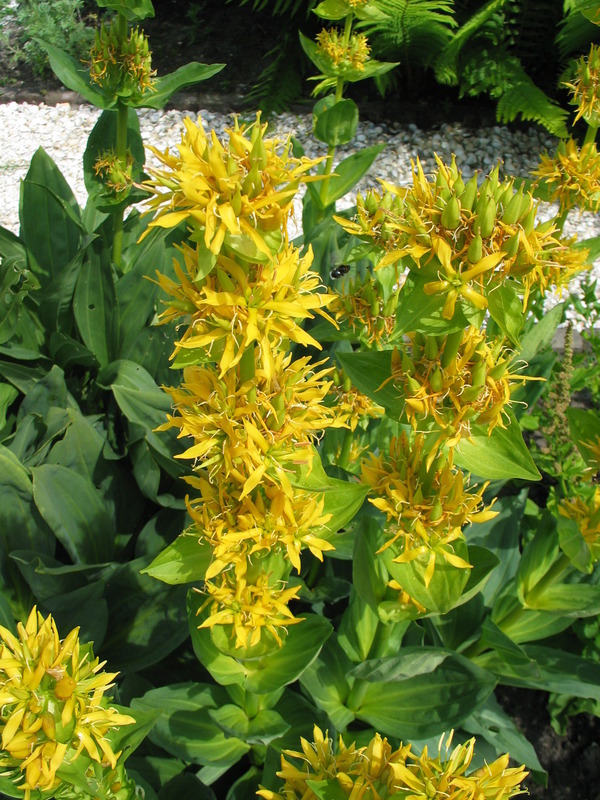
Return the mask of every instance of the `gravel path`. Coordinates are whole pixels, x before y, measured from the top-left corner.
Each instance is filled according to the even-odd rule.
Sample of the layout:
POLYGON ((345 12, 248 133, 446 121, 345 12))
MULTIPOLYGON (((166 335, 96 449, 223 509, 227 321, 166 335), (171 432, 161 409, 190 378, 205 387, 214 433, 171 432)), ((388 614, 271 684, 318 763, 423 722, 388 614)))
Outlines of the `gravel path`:
MULTIPOLYGON (((383 177, 394 183, 405 184, 410 182, 410 160, 419 156, 427 172, 435 167, 433 152, 446 161, 454 154, 466 180, 478 169, 484 174, 502 160, 506 174, 526 176, 537 164, 540 151, 554 151, 556 139, 540 129, 514 130, 500 126, 471 130, 456 124, 444 124, 437 130, 421 130, 414 124, 388 126, 365 121, 360 123, 356 139, 351 146, 339 148, 340 158, 366 145, 382 143, 387 145, 376 161, 370 176, 363 180, 361 188, 376 185, 375 176, 383 177)), ((0 195, 4 199, 0 209, 0 225, 18 233, 19 182, 26 174, 31 157, 40 145, 55 160, 80 203, 85 204, 86 195, 81 164, 87 138, 101 111, 88 105, 61 103, 54 106, 11 102, 0 106, 0 195)), ((144 110, 139 114, 143 140, 160 148, 175 147, 180 140, 181 123, 184 117, 201 114, 205 128, 213 127, 220 136, 234 116, 197 108, 189 111, 160 111, 144 110)), ((299 138, 309 156, 323 155, 326 147, 311 136, 311 115, 286 114, 276 115, 273 121, 273 131, 284 136, 291 132, 299 138)), ((587 213, 580 216, 572 212, 565 228, 565 235, 577 234, 579 239, 600 235, 600 216, 587 213)), ((538 214, 542 219, 556 211, 551 206, 544 206, 538 214)), ((594 264, 594 273, 600 276, 600 260, 594 264)), ((347 196, 346 205, 351 205, 352 197, 347 196)))

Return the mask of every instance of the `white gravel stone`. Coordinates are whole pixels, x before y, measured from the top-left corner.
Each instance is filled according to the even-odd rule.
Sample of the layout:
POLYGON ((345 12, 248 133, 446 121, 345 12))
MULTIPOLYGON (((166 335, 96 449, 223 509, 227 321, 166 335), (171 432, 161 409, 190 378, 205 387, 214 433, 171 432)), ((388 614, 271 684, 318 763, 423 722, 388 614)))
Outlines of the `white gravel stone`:
MULTIPOLYGON (((557 141, 542 129, 513 130, 499 125, 486 129, 469 130, 457 123, 441 125, 437 130, 421 130, 415 123, 390 125, 361 121, 357 133, 356 144, 339 147, 338 158, 344 158, 366 145, 385 143, 386 147, 376 160, 369 175, 360 183, 360 190, 376 186, 378 177, 406 184, 411 180, 410 160, 419 156, 427 173, 435 168, 434 152, 447 159, 454 153, 464 178, 468 179, 476 171, 483 175, 499 162, 503 163, 503 174, 526 176, 537 166, 540 152, 554 150, 557 141)), ((0 195, 4 199, 0 209, 0 225, 16 233, 19 227, 18 214, 20 182, 25 176, 34 153, 40 145, 57 164, 81 205, 85 205, 86 193, 83 179, 82 160, 88 136, 100 114, 99 110, 91 106, 60 103, 55 106, 11 102, 0 106, 0 195)), ((188 115, 195 120, 200 112, 206 129, 213 127, 220 137, 235 116, 202 109, 198 111, 165 111, 145 110, 140 113, 140 126, 144 142, 160 149, 176 147, 180 140, 183 119, 188 115)), ((308 156, 326 155, 326 146, 312 137, 312 116, 286 113, 273 117, 272 132, 285 136, 291 132, 301 141, 308 156)), ((600 235, 600 215, 571 213, 564 233, 584 239, 600 235)), ((351 193, 340 202, 340 207, 352 206, 354 197, 351 193)), ((539 216, 551 214, 555 209, 541 207, 539 216)), ((600 277, 600 260, 594 264, 593 274, 600 277)), ((148 164, 153 162, 149 153, 148 164)))

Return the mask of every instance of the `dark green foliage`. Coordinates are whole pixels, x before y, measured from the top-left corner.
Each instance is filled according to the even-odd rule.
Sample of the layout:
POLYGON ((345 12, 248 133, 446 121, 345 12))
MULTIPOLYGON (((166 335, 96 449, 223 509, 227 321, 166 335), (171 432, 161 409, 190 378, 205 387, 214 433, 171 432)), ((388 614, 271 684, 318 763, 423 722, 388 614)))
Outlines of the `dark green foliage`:
POLYGON ((0 0, 0 45, 13 63, 22 62, 28 64, 37 75, 49 72, 49 62, 46 54, 34 40, 40 38, 56 46, 60 46, 76 58, 84 57, 93 39, 95 18, 83 16, 84 0, 23 0, 13 5, 6 0, 0 0))
POLYGON ((457 25, 453 15, 453 0, 378 0, 377 7, 386 15, 385 19, 369 21, 359 25, 368 36, 370 43, 381 57, 399 59, 405 68, 409 59, 416 60, 427 66, 431 63, 439 49, 447 45, 451 37, 451 29, 457 25))

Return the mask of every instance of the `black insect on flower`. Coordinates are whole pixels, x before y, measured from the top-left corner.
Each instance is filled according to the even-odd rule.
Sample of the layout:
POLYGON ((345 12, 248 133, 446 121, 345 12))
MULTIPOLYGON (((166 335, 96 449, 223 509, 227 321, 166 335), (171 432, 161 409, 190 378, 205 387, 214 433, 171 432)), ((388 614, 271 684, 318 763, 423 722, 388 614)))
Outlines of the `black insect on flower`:
POLYGON ((350 269, 349 265, 340 264, 333 268, 330 273, 330 277, 333 279, 339 278, 348 273, 350 269))

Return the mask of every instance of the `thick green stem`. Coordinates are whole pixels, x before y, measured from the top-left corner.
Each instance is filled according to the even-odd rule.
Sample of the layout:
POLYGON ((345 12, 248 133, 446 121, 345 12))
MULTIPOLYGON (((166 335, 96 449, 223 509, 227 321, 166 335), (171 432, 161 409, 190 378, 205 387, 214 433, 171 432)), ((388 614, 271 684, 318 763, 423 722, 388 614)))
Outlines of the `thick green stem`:
MULTIPOLYGON (((256 373, 255 348, 253 343, 244 349, 244 351, 239 363, 239 372, 240 380, 242 384, 248 381, 254 381, 256 373)), ((246 396, 251 403, 256 401, 256 387, 254 383, 248 391, 246 396)))
MULTIPOLYGON (((125 167, 127 160, 127 135, 128 107, 119 100, 117 107, 116 155, 119 162, 125 167)), ((118 267, 121 267, 122 254, 124 210, 121 206, 113 212, 113 243, 112 256, 114 264, 118 267)))
MULTIPOLYGON (((321 184, 320 191, 320 195, 323 200, 326 197, 327 189, 333 168, 333 164, 335 156, 336 148, 334 145, 329 145, 323 174, 326 176, 321 184)), ((343 37, 343 46, 348 47, 350 40, 352 29, 353 14, 349 13, 345 19, 343 37)), ((343 93, 345 81, 342 77, 338 77, 336 82, 335 99, 335 104, 343 99, 343 93)))
POLYGON ((588 124, 588 128, 584 140, 584 145, 594 142, 596 138, 598 127, 588 124))
POLYGON ((344 433, 344 437, 338 462, 338 465, 344 469, 348 467, 351 450, 354 436, 352 431, 349 429, 345 429, 344 433))

